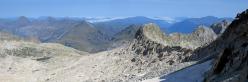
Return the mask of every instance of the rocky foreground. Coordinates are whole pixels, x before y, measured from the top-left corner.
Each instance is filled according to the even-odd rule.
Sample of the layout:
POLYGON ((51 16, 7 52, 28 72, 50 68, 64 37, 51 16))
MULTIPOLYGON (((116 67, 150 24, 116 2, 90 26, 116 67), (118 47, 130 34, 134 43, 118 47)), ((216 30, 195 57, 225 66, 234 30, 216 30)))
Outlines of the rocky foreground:
POLYGON ((193 52, 197 47, 204 46, 209 43, 216 39, 217 36, 212 29, 202 26, 197 29, 191 34, 186 35, 182 34, 177 34, 167 35, 162 32, 157 25, 151 23, 143 25, 133 25, 126 29, 115 38, 113 40, 114 43, 119 44, 119 46, 106 51, 101 52, 92 54, 54 43, 41 43, 29 41, 25 41, 21 39, 10 38, 1 40, 0 50, 1 60, 0 73, 1 71, 0 79, 1 81, 10 82, 59 82, 79 82, 105 81, 110 82, 141 81, 152 78, 160 76, 164 74, 168 74, 178 70, 196 63, 196 61, 189 61, 189 59, 192 55, 193 52), (127 35, 128 32, 131 35, 127 35))
POLYGON ((152 81, 159 82, 157 81, 168 82, 182 82, 180 81, 187 82, 248 82, 248 42, 248 36, 247 38, 248 32, 248 9, 240 14, 238 14, 236 18, 226 29, 220 37, 213 42, 209 44, 210 45, 198 49, 194 51, 190 57, 186 59, 189 60, 201 60, 198 63, 175 72, 170 74, 166 74, 160 77, 155 78, 147 80, 145 81, 152 81))
POLYGON ((190 65, 195 62, 183 62, 184 58, 184 55, 190 55, 191 50, 189 49, 178 47, 173 47, 167 46, 163 43, 164 35, 156 25, 152 24, 146 24, 141 27, 135 35, 134 40, 128 44, 119 47, 112 50, 91 54, 73 49, 59 44, 51 43, 38 43, 23 41, 22 40, 18 41, 11 40, 9 41, 5 40, 1 41, 0 50, 1 59, 0 62, 1 63, 0 70, 1 73, 0 78, 1 81, 10 82, 58 82, 67 82, 90 81, 88 82, 97 81, 118 81, 139 81, 155 77, 165 73, 169 73, 190 65), (149 30, 151 29, 155 31, 149 30))
MULTIPOLYGON (((221 50, 216 51, 218 57, 216 57, 216 60, 213 67, 208 73, 207 77, 205 78, 205 82, 248 82, 248 9, 240 14, 238 14, 236 18, 230 25, 221 37, 217 40, 216 41, 216 46, 220 46, 222 48, 218 48, 221 50)), ((209 54, 212 55, 216 55, 214 54, 209 54)))

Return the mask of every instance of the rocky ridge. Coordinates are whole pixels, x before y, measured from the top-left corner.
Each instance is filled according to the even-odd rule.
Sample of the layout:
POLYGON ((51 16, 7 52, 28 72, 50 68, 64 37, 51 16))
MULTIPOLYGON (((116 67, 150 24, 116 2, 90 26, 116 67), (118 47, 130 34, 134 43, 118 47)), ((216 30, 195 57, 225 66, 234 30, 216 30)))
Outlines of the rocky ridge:
MULTIPOLYGON (((133 67, 133 69, 137 69, 138 73, 141 73, 145 75, 137 77, 135 78, 152 78, 160 75, 165 73, 169 73, 176 70, 170 69, 172 68, 179 69, 184 67, 190 65, 190 63, 182 65, 184 64, 182 63, 186 63, 188 62, 183 62, 184 58, 188 55, 190 55, 192 51, 190 49, 179 47, 181 46, 167 46, 166 39, 166 37, 164 33, 160 31, 159 27, 154 24, 149 23, 151 24, 146 24, 144 25, 140 28, 139 29, 135 35, 135 39, 126 47, 121 51, 122 52, 115 53, 128 58, 128 60, 130 60, 132 64, 136 64, 133 67)), ((193 63, 192 61, 191 64, 193 63)))
POLYGON ((214 32, 218 35, 221 35, 226 29, 230 24, 232 22, 226 21, 228 20, 223 20, 223 21, 216 23, 210 26, 210 28, 212 28, 214 32))
POLYGON ((170 44, 172 45, 170 46, 180 46, 186 48, 192 49, 193 50, 199 47, 201 47, 205 46, 213 41, 217 38, 217 36, 212 29, 202 25, 201 25, 196 28, 198 29, 196 29, 190 34, 186 34, 174 33, 170 34, 168 38, 167 39, 169 43, 170 44))
POLYGON ((240 14, 238 14, 236 18, 229 26, 220 38, 217 39, 213 44, 217 46, 217 48, 213 48, 213 49, 207 48, 211 50, 213 50, 214 49, 216 54, 209 53, 211 54, 208 55, 217 55, 216 60, 214 64, 214 66, 208 74, 209 75, 205 78, 205 82, 247 82, 248 80, 248 42, 247 44, 248 39, 247 34, 248 36, 248 9, 240 14))

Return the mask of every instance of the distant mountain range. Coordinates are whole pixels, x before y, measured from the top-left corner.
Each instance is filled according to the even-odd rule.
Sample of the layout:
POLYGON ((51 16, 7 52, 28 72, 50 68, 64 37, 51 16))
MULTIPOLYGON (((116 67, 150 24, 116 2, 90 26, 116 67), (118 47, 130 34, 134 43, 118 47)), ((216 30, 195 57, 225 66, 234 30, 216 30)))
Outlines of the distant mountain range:
MULTIPOLYGON (((219 18, 210 16, 201 18, 178 18, 174 19, 163 17, 165 18, 157 17, 145 17, 141 16, 124 18, 68 18, 70 17, 64 18, 49 17, 31 18, 20 16, 22 17, 7 19, 0 19, 0 30, 12 33, 12 34, 20 36, 24 38, 31 38, 35 40, 38 40, 42 42, 54 42, 63 44, 83 51, 92 52, 98 51, 107 46, 113 41, 121 42, 130 39, 134 38, 133 36, 141 25, 149 23, 153 23, 157 25, 166 34, 174 32, 185 33, 190 33, 194 31, 199 25, 203 25, 208 27, 213 24, 225 20, 229 21, 233 19, 229 18, 219 18)), ((214 28, 216 32, 223 29, 220 23, 219 28, 214 28)))
POLYGON ((173 19, 167 18, 165 19, 161 17, 148 17, 138 16, 136 17, 132 17, 120 19, 112 20, 101 22, 94 22, 95 27, 101 30, 110 34, 111 35, 115 34, 119 32, 123 29, 129 26, 130 25, 135 24, 139 24, 154 23, 158 25, 164 32, 172 33, 173 32, 185 33, 189 33, 193 32, 194 29, 198 27, 196 26, 202 25, 209 26, 213 24, 213 23, 220 22, 224 20, 230 21, 229 22, 233 20, 232 18, 221 18, 210 16, 208 16, 200 18, 190 18, 182 17, 173 19))
MULTIPOLYGON (((219 22, 225 20, 229 21, 229 22, 233 20, 232 18, 221 18, 210 16, 208 16, 200 18, 194 18, 180 17, 176 18, 162 17, 146 17, 142 16, 130 17, 95 17, 73 18, 68 18, 70 17, 65 18, 47 17, 40 17, 36 19, 34 18, 29 18, 22 16, 23 17, 16 18, 2 19, 0 17, 0 30, 1 28, 2 27, 11 27, 9 26, 19 27, 29 23, 30 21, 37 22, 52 23, 52 21, 62 21, 66 22, 66 21, 70 22, 74 22, 76 21, 78 22, 84 20, 94 25, 94 27, 95 27, 103 32, 105 32, 111 36, 119 32, 123 29, 133 24, 139 24, 154 23, 158 25, 164 32, 173 33, 171 32, 189 33, 193 31, 197 26, 202 25, 209 26, 213 24, 214 23, 219 22), (6 26, 6 22, 8 25, 6 26)), ((14 28, 10 28, 8 29, 12 29, 14 28)))
POLYGON ((161 28, 166 28, 170 26, 172 24, 168 22, 169 21, 158 19, 153 19, 141 16, 136 16, 138 17, 132 17, 123 19, 119 19, 103 22, 99 22, 93 23, 95 27, 99 29, 108 33, 110 33, 110 36, 119 32, 123 29, 133 24, 139 24, 154 23, 158 24, 161 28))

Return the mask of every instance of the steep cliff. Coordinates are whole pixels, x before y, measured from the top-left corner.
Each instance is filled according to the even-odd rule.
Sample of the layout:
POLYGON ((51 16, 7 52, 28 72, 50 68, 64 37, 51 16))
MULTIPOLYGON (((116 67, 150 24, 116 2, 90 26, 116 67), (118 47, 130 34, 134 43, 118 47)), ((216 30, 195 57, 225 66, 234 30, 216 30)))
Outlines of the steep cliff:
POLYGON ((208 48, 204 48, 206 49, 210 49, 207 51, 216 51, 213 53, 209 53, 209 55, 215 55, 217 56, 213 67, 205 79, 205 82, 247 82, 248 80, 248 9, 240 14, 238 14, 236 18, 229 26, 220 38, 219 38, 213 43, 209 45, 215 45, 216 47, 212 49, 208 48))

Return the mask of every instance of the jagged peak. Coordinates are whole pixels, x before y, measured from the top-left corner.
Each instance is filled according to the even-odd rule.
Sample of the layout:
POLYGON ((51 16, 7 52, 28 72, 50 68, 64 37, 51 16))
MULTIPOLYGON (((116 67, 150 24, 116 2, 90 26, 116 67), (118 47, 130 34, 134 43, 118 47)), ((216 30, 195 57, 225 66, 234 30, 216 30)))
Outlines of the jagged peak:
POLYGON ((224 21, 218 22, 210 26, 210 28, 212 28, 215 33, 218 34, 222 34, 230 24, 231 22, 227 20, 222 20, 224 21))
POLYGON ((222 35, 221 38, 225 38, 232 37, 230 38, 229 38, 230 40, 235 38, 232 38, 237 36, 237 34, 239 34, 246 33, 248 29, 245 25, 247 25, 248 19, 248 9, 243 12, 237 15, 235 20, 231 23, 222 35))
POLYGON ((245 10, 245 11, 239 14, 238 13, 235 20, 243 19, 247 19, 248 17, 248 9, 245 10))
POLYGON ((197 27, 192 34, 196 34, 195 33, 197 34, 211 32, 209 33, 214 33, 214 31, 210 28, 206 26, 202 25, 201 25, 197 27))
POLYGON ((165 41, 165 34, 160 30, 159 26, 155 25, 157 24, 151 23, 147 23, 149 24, 145 24, 140 27, 135 36, 136 39, 145 39, 157 42, 157 43, 166 44, 165 41))

